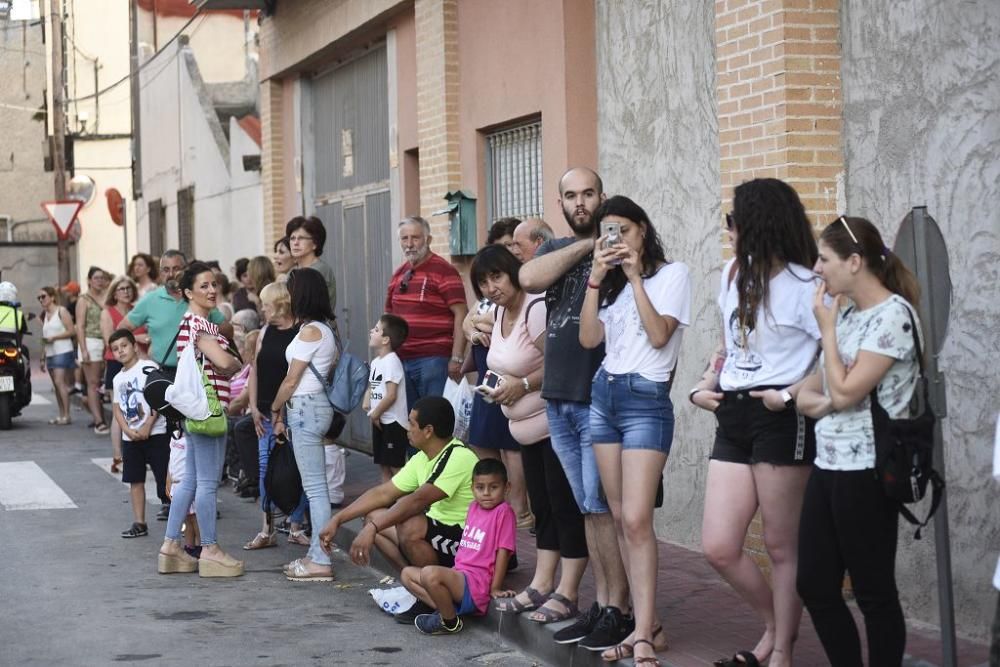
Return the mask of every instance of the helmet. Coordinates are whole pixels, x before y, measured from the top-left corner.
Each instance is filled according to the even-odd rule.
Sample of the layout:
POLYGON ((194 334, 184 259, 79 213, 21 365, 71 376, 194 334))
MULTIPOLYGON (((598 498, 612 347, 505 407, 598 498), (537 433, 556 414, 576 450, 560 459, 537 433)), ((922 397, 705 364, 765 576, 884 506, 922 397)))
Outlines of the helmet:
POLYGON ((17 289, 14 284, 8 281, 0 282, 0 301, 16 302, 18 300, 17 289))

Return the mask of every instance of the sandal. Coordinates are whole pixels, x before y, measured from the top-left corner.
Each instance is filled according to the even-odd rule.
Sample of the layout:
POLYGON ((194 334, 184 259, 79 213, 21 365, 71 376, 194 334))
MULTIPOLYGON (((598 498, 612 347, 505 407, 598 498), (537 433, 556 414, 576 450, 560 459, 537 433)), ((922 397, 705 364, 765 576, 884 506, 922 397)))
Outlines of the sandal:
POLYGON ((277 535, 273 532, 269 533, 261 531, 253 538, 243 546, 243 550, 256 550, 271 547, 275 547, 277 544, 277 535))
POLYGON ((113 458, 112 464, 110 468, 110 472, 114 473, 118 473, 121 471, 119 466, 123 463, 121 458, 113 458))
POLYGON ((137 522, 134 522, 129 529, 126 530, 121 533, 121 538, 134 538, 146 536, 148 535, 148 529, 146 524, 137 522))
POLYGON ((334 578, 331 565, 329 573, 321 573, 309 571, 301 560, 298 560, 293 562, 285 572, 286 578, 291 581, 298 581, 303 582, 307 581, 314 582, 332 582, 334 578))
POLYGON ((535 524, 534 514, 529 511, 524 514, 517 516, 516 529, 532 529, 535 524))
MULTIPOLYGON (((660 667, 661 663, 655 655, 654 656, 634 657, 633 662, 634 665, 643 664, 648 664, 653 665, 656 667, 660 667)), ((652 641, 645 639, 638 639, 634 641, 633 648, 635 644, 648 644, 653 650, 655 654, 656 648, 652 641)))
MULTIPOLYGON (((623 642, 608 649, 601 654, 602 660, 606 662, 614 662, 633 657, 634 653, 634 648, 633 643, 623 642)), ((662 626, 658 626, 653 630, 652 637, 654 639, 662 633, 662 626)), ((668 650, 668 644, 664 643, 663 647, 657 650, 668 650)), ((656 648, 654 643, 654 649, 656 648)))
POLYGON ((304 546, 311 546, 310 538, 306 535, 305 530, 290 530, 289 535, 287 539, 287 543, 292 544, 296 544, 304 546))
POLYGON ((540 606, 535 610, 535 614, 539 615, 543 618, 539 619, 529 615, 528 619, 539 624, 547 624, 575 618, 579 612, 577 603, 558 593, 553 592, 549 597, 550 600, 554 600, 565 606, 565 611, 560 611, 548 607, 540 606))
POLYGON ((107 424, 102 422, 94 426, 94 430, 95 434, 102 435, 109 434, 110 430, 107 424))
POLYGON ((543 605, 549 598, 549 594, 543 594, 530 586, 521 591, 529 597, 529 603, 522 603, 514 597, 495 600, 494 606, 498 611, 503 612, 521 613, 527 611, 532 611, 537 609, 543 605))
POLYGON ((756 656, 750 651, 743 650, 737 652, 730 658, 726 658, 718 660, 713 663, 714 667, 760 667, 760 663, 756 656))

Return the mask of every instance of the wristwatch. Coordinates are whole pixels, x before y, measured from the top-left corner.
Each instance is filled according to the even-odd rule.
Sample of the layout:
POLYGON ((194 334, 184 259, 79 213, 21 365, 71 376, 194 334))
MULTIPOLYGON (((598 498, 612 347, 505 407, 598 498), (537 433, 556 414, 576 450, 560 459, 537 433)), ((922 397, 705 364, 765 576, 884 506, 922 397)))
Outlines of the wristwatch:
POLYGON ((795 404, 795 400, 794 398, 787 389, 780 391, 780 394, 786 408, 792 408, 795 404))

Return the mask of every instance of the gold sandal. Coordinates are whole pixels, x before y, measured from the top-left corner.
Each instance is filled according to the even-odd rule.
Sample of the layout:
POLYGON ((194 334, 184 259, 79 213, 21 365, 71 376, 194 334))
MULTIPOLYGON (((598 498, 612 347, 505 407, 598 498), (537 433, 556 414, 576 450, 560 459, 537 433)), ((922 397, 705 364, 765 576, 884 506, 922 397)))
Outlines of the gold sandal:
POLYGON ((244 550, 256 550, 271 547, 275 547, 277 544, 277 534, 274 532, 269 533, 262 531, 257 534, 248 542, 243 547, 244 550))

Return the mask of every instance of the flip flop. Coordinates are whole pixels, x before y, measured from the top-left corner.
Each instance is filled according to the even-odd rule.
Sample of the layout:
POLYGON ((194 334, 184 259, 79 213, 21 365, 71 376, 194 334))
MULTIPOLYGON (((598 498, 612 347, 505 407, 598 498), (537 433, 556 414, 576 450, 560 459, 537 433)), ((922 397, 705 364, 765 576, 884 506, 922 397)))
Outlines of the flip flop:
POLYGON ((730 658, 726 658, 718 660, 713 663, 714 667, 761 667, 759 661, 755 655, 750 651, 743 650, 736 653, 730 658))
POLYGON ((301 561, 295 561, 293 565, 285 573, 286 578, 291 581, 308 582, 332 582, 334 579, 331 566, 331 573, 318 573, 310 572, 301 561))
POLYGON ((529 620, 541 624, 547 624, 575 618, 579 613, 577 603, 558 593, 552 593, 548 598, 562 604, 566 609, 566 611, 560 611, 542 606, 538 607, 534 612, 544 617, 541 619, 533 618, 529 616, 529 620))
POLYGON ((494 606, 498 611, 503 612, 521 613, 527 611, 532 611, 538 609, 549 599, 549 595, 541 593, 530 586, 521 591, 527 595, 529 599, 529 603, 525 604, 517 600, 516 597, 506 598, 496 600, 494 606))

